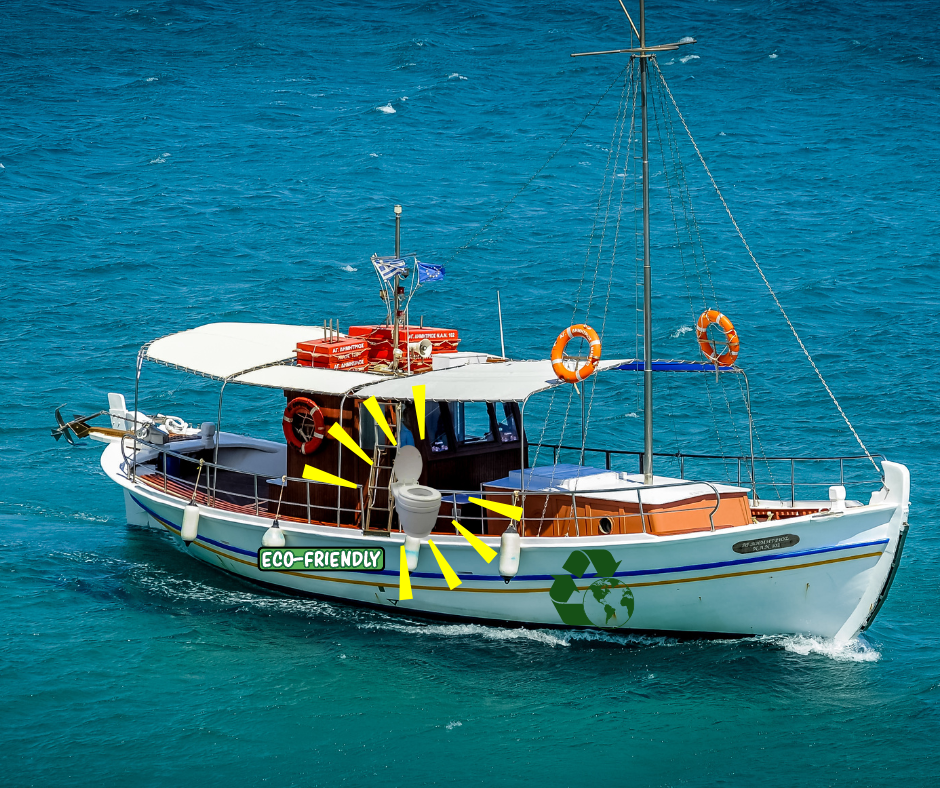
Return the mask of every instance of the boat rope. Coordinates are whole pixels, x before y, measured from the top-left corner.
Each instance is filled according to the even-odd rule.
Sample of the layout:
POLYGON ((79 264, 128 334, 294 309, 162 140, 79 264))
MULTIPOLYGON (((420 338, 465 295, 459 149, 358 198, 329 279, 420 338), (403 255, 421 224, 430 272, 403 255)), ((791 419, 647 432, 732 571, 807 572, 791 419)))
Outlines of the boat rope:
POLYGON ((629 66, 624 66, 623 70, 617 75, 604 92, 558 147, 550 155, 528 180, 521 186, 503 207, 486 222, 461 246, 447 260, 444 265, 449 265, 461 252, 470 247, 477 238, 484 232, 498 219, 502 216, 515 200, 541 173, 565 146, 593 113, 621 77, 629 66))
POLYGON ((700 150, 656 61, 652 59, 653 64, 677 115, 690 140, 707 175, 746 250, 765 285, 818 378, 853 435, 867 457, 879 473, 881 472, 875 460, 860 437, 829 386, 802 340, 747 242, 716 182, 700 150))
MULTIPOLYGON (((682 197, 679 173, 676 164, 678 156, 673 144, 675 135, 668 123, 668 116, 662 95, 656 96, 656 90, 651 90, 649 96, 663 168, 663 175, 676 234, 676 246, 688 297, 691 322, 695 325, 697 311, 695 307, 680 232, 669 168, 663 144, 664 133, 660 126, 660 119, 669 138, 670 153, 673 160, 673 173, 685 217, 689 243, 692 250, 693 263, 695 263, 696 247, 692 236, 689 218, 689 209, 682 197)), ((706 380, 705 389, 710 413, 715 430, 715 435, 726 478, 730 478, 718 417, 711 392, 710 381, 706 380)), ((740 454, 744 453, 729 399, 722 385, 720 386, 728 411, 729 419, 740 454)), ((707 308, 700 266, 694 265, 702 295, 702 307, 707 308)), ((710 282, 712 281, 706 265, 705 270, 710 282)), ((702 246, 703 261, 705 256, 702 246)), ((719 306, 716 298, 715 305, 719 306)))
MULTIPOLYGON (((639 84, 636 78, 636 68, 632 68, 629 76, 630 90, 630 124, 621 173, 620 153, 626 114, 621 121, 616 160, 611 182, 611 197, 617 180, 620 179, 620 189, 615 228, 610 260, 601 326, 600 337, 602 345, 605 339, 607 319, 609 312, 611 293, 617 254, 619 244, 628 168, 631 162, 635 165, 635 158, 632 154, 636 141, 636 109, 639 84)), ((591 390, 585 417, 585 432, 590 423, 597 385, 597 377, 593 376, 591 383, 591 390)), ((594 296, 594 283, 592 283, 591 294, 585 316, 586 321, 592 305, 594 296)), ((600 261, 601 249, 598 249, 598 265, 595 269, 595 282, 600 261)), ((608 200, 608 216, 610 212, 610 200, 608 200)), ((605 216, 605 233, 608 220, 605 216)))
MULTIPOLYGON (((587 307, 588 314, 593 300, 604 240, 609 222, 610 208, 620 156, 623 132, 626 116, 628 89, 634 84, 633 71, 629 62, 619 73, 603 95, 609 93, 615 83, 623 77, 623 86, 607 155, 601 190, 599 194, 580 280, 576 294, 571 323, 575 323, 589 267, 592 247, 605 194, 607 195, 607 203, 587 307), (631 73, 624 76, 629 68, 631 73)), ((570 385, 558 440, 559 446, 563 445, 568 426, 572 404, 576 395, 583 396, 586 392, 570 385)), ((536 450, 533 467, 537 465, 541 446, 544 441, 555 402, 555 390, 553 390, 549 402, 536 450)), ((548 500, 546 496, 539 524, 543 523, 547 510, 548 500)), ((554 484, 554 466, 548 485, 554 484)), ((582 455, 578 465, 584 465, 582 455)), ((586 387, 586 380, 581 385, 586 387)), ((581 428, 586 431, 586 424, 581 428)))
MULTIPOLYGON (((614 144, 617 137, 617 129, 620 125, 622 137, 622 118, 625 108, 625 98, 628 87, 629 80, 625 79, 621 94, 617 117, 613 126, 601 188, 599 192, 584 260, 581 277, 576 294, 572 312, 571 325, 577 322, 577 313, 580 303, 586 275, 588 268, 600 211, 604 196, 608 189, 608 175, 611 170, 611 160, 614 155, 614 144)), ((606 231, 609 214, 609 208, 610 198, 608 198, 607 212, 605 216, 600 245, 603 246, 603 237, 606 231)), ((594 280, 596 281, 597 273, 600 260, 600 249, 599 249, 594 272, 594 280)), ((617 158, 614 162, 614 172, 616 173, 617 165, 619 158, 619 144, 617 150, 617 158)), ((588 313, 590 309, 590 301, 593 297, 593 284, 588 306, 588 313)), ((586 316, 583 322, 587 322, 586 316)))
MULTIPOLYGON (((709 306, 702 275, 704 269, 713 304, 720 309, 720 304, 704 247, 701 230, 694 208, 685 166, 680 151, 671 113, 666 111, 666 98, 662 79, 654 84, 659 94, 657 101, 661 111, 678 191, 678 199, 683 211, 689 244, 692 250, 692 256, 702 301, 698 311, 695 307, 690 284, 686 279, 686 286, 690 307, 690 320, 695 324, 697 314, 709 306), (701 265, 698 264, 698 254, 701 258, 701 265)), ((771 484, 778 498, 782 497, 751 410, 749 395, 742 380, 743 375, 735 375, 734 379, 747 412, 749 428, 760 449, 760 456, 767 471, 771 484)), ((719 383, 731 420, 734 425, 731 403, 725 388, 725 376, 719 376, 719 383)), ((719 430, 716 414, 709 387, 705 385, 715 429, 719 430)), ((664 171, 671 202, 672 196, 666 164, 668 160, 664 159, 664 171)), ((683 264, 683 276, 687 277, 680 243, 679 249, 680 260, 683 264)), ((742 441, 735 432, 740 447, 742 441)), ((756 485, 756 479, 752 479, 752 484, 756 485)), ((749 466, 749 474, 753 475, 749 466)))

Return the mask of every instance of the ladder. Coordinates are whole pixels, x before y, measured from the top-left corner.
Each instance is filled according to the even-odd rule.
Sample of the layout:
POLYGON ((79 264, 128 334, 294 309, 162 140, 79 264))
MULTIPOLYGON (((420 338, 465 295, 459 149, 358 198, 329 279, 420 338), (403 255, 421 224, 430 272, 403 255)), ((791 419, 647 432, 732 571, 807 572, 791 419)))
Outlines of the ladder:
POLYGON ((372 461, 368 483, 368 491, 363 529, 363 534, 378 536, 389 536, 391 531, 394 513, 394 500, 391 495, 390 489, 392 466, 389 462, 393 447, 389 444, 384 444, 376 433, 372 461), (379 496, 384 493, 385 498, 384 506, 380 500, 379 496), (378 513, 388 513, 384 518, 378 513))

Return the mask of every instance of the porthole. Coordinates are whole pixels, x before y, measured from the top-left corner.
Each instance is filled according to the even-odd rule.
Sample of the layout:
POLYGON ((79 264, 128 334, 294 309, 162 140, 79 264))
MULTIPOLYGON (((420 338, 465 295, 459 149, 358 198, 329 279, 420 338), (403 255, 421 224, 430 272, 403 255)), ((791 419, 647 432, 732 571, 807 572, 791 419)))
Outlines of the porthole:
POLYGON ((604 535, 608 535, 612 533, 613 524, 611 519, 608 517, 601 517, 599 521, 599 529, 600 533, 604 535))

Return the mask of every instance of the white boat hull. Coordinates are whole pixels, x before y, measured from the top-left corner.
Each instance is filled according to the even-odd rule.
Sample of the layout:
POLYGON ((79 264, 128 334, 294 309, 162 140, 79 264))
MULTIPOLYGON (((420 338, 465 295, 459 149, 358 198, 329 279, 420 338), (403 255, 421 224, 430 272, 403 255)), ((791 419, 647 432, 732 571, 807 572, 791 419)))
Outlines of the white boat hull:
MULTIPOLYGON (((384 548, 383 571, 318 570, 263 571, 257 564, 262 535, 271 525, 270 519, 200 507, 198 537, 186 549, 199 560, 252 581, 287 592, 334 599, 418 615, 554 628, 581 626, 627 632, 743 636, 787 633, 848 640, 869 624, 892 577, 907 518, 909 479, 905 466, 885 462, 886 491, 881 502, 830 513, 673 537, 638 535, 601 537, 523 538, 519 574, 507 584, 498 574, 498 558, 487 564, 462 536, 439 535, 432 538, 462 582, 450 591, 428 545, 421 547, 417 568, 410 575, 414 599, 399 601, 399 554, 405 535, 367 536, 357 529, 281 522, 288 547, 333 548, 384 548), (741 554, 732 548, 743 542, 787 536, 787 546, 741 554)), ((122 469, 119 445, 106 448, 101 466, 124 489, 129 523, 150 524, 179 536, 185 502, 127 477, 122 469)), ((499 538, 483 536, 483 541, 498 551, 499 538)))

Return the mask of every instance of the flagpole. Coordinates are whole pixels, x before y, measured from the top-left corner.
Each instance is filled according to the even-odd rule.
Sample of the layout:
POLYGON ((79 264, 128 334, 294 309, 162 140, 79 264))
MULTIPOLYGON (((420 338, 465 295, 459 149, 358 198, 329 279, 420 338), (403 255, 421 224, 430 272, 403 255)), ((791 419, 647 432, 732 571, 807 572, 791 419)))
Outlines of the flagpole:
MULTIPOLYGON (((400 294, 399 289, 400 275, 396 275, 393 282, 394 300, 392 335, 392 359, 391 370, 396 371, 398 366, 400 353, 399 342, 400 304, 400 294)), ((400 259, 400 228, 402 208, 401 205, 394 205, 395 223, 395 255, 396 259, 400 259)))

